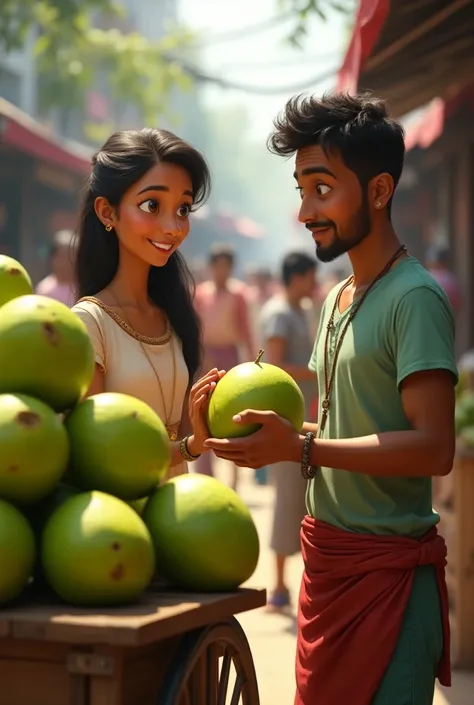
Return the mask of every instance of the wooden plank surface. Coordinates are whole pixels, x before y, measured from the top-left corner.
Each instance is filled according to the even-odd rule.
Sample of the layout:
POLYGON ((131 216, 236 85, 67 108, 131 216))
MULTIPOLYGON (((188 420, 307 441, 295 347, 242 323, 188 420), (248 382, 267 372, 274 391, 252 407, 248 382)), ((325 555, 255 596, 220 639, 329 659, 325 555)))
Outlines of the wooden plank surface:
POLYGON ((181 592, 159 591, 149 591, 140 602, 132 606, 107 610, 77 609, 47 602, 30 606, 23 606, 0 611, 0 637, 27 640, 60 642, 74 644, 103 644, 127 646, 145 645, 171 637, 208 624, 228 619, 233 615, 263 606, 266 602, 266 590, 240 589, 232 593, 214 594, 194 594, 181 592))

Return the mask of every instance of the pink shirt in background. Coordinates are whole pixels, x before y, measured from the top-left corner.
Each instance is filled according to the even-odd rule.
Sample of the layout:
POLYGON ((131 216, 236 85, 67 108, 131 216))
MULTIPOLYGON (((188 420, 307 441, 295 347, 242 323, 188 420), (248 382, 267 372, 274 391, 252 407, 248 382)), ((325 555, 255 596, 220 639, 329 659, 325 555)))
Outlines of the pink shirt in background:
POLYGON ((248 307, 244 285, 231 279, 226 289, 218 290, 212 281, 206 281, 196 287, 195 306, 202 322, 203 332, 203 342, 205 346, 214 347, 220 347, 244 345, 248 354, 253 355, 252 338, 248 307))
POLYGON ((58 282, 54 275, 49 275, 40 282, 39 283, 36 288, 36 294, 49 297, 59 301, 69 307, 71 307, 76 303, 74 290, 72 285, 58 282))

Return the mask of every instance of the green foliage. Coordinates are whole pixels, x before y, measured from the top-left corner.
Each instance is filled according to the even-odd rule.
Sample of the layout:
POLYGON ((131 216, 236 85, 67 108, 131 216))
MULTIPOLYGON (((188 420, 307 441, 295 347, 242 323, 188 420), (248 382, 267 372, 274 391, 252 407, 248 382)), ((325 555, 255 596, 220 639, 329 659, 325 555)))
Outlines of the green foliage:
POLYGON ((293 11, 295 15, 295 25, 289 37, 290 43, 299 48, 303 40, 306 36, 307 32, 307 27, 310 16, 315 15, 324 21, 327 21, 327 12, 333 10, 346 14, 352 10, 354 4, 353 0, 278 0, 281 11, 293 11))
POLYGON ((474 445, 474 393, 471 389, 466 389, 457 395, 455 417, 455 421, 456 435, 465 445, 472 446, 474 445))
POLYGON ((41 77, 40 110, 45 111, 52 107, 79 107, 83 106, 86 91, 93 86, 95 77, 106 76, 114 100, 131 103, 138 107, 145 122, 154 122, 158 114, 165 112, 170 89, 177 85, 184 89, 189 86, 190 80, 177 63, 168 58, 170 54, 189 42, 192 36, 186 31, 176 31, 159 41, 151 42, 137 33, 125 33, 117 29, 100 29, 92 25, 91 14, 121 20, 124 14, 112 0, 2 0, 0 7, 0 47, 8 52, 23 45, 30 29, 35 26, 39 29, 35 48, 38 70, 41 77))
POLYGON ((30 29, 37 22, 41 28, 48 29, 53 25, 65 32, 68 39, 82 33, 84 29, 84 20, 88 12, 95 11, 119 15, 120 9, 113 0, 2 0, 0 7, 0 45, 7 53, 15 49, 20 49, 23 45, 30 29))

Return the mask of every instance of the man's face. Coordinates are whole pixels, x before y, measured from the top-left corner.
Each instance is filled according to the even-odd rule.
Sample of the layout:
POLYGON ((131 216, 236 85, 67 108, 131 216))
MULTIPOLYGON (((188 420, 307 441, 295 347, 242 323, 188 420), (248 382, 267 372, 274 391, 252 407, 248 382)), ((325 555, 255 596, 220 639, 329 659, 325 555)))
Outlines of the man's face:
POLYGON ((316 247, 316 255, 323 262, 329 262, 348 252, 363 241, 371 230, 371 221, 367 193, 362 190, 356 174, 347 168, 339 155, 326 155, 320 146, 312 146, 297 151, 295 177, 301 194, 302 202, 298 219, 312 232, 316 247))
POLYGON ((293 289, 299 298, 313 298, 316 286, 316 269, 311 268, 303 274, 294 275, 293 280, 293 289))
POLYGON ((228 280, 232 275, 233 267, 233 263, 228 257, 224 256, 220 256, 215 259, 211 266, 212 275, 213 279, 217 285, 222 286, 226 284, 228 280))

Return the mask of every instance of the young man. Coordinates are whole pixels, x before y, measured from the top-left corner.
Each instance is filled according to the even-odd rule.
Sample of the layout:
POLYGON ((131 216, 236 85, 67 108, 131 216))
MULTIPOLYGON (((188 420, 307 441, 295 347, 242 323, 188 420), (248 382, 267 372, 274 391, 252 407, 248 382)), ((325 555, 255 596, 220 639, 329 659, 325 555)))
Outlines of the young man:
MULTIPOLYGON (((286 370, 297 382, 305 398, 306 412, 308 419, 316 388, 314 373, 309 370, 307 364, 311 354, 312 346, 307 315, 302 306, 304 299, 313 299, 315 288, 316 260, 304 253, 295 252, 287 255, 283 261, 281 271, 282 292, 275 295, 264 305, 260 318, 260 328, 266 362, 276 365, 286 370)), ((300 527, 305 514, 305 495, 306 483, 299 472, 298 464, 283 462, 271 466, 271 476, 275 489, 271 546, 275 554, 276 582, 267 604, 271 611, 279 611, 290 606, 290 595, 285 579, 286 558, 300 551, 300 527)))
POLYGON ((310 366, 317 373, 320 397, 319 426, 305 425, 301 434, 272 412, 245 411, 235 420, 262 424, 261 429, 249 438, 207 441, 218 455, 250 467, 282 461, 300 462, 303 475, 310 478, 307 490, 307 515, 302 526, 302 549, 305 567, 300 596, 298 624, 296 705, 431 705, 436 675, 444 685, 450 683, 448 606, 444 572, 446 548, 435 527, 439 520, 431 505, 431 477, 450 473, 454 454, 454 389, 456 378, 453 314, 445 293, 427 271, 403 249, 389 217, 392 199, 403 168, 404 140, 402 127, 388 117, 385 104, 374 97, 337 94, 321 98, 292 98, 277 121, 268 146, 279 155, 296 154, 295 180, 302 199, 299 217, 315 240, 318 259, 328 262, 348 252, 354 275, 328 293, 310 366))

